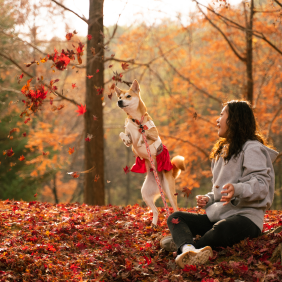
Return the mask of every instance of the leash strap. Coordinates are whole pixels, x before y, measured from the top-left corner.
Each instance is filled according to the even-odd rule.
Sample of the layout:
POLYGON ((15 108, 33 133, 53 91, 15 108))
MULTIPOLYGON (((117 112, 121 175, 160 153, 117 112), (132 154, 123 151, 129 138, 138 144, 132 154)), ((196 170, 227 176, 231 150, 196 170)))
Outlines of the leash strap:
POLYGON ((142 116, 140 123, 136 119, 135 121, 140 127, 139 131, 141 132, 146 148, 148 154, 152 169, 153 169, 154 176, 158 186, 162 200, 164 204, 166 211, 166 216, 167 218, 170 214, 168 206, 165 198, 164 193, 162 189, 160 181, 155 167, 151 153, 149 147, 145 133, 146 127, 145 125, 143 128, 142 123, 144 119, 144 116, 142 116))

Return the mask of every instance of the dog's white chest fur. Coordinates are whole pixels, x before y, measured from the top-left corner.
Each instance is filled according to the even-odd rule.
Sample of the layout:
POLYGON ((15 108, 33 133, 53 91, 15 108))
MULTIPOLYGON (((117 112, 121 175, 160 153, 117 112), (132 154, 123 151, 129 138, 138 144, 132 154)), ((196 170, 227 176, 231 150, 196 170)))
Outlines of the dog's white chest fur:
MULTIPOLYGON (((145 144, 143 140, 142 134, 139 131, 139 126, 134 122, 130 119, 127 119, 127 123, 125 126, 125 130, 127 134, 130 134, 132 142, 132 144, 135 150, 139 157, 143 158, 148 159, 148 155, 145 144)), ((156 156, 157 150, 157 149, 161 144, 162 143, 160 137, 158 137, 158 139, 153 143, 149 146, 150 150, 152 156, 156 156)), ((143 126, 147 125, 148 130, 153 127, 155 127, 155 125, 153 121, 149 120, 143 126)))

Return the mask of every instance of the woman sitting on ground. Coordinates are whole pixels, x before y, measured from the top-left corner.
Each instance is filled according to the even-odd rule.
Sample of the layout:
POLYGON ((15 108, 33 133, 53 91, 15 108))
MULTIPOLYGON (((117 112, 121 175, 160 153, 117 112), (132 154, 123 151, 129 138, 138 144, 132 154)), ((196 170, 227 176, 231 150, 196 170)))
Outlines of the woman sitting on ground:
POLYGON ((231 246, 248 237, 253 238, 258 237, 262 231, 265 211, 270 208, 274 198, 275 176, 272 163, 279 153, 271 149, 262 135, 258 130, 251 104, 245 101, 234 100, 226 103, 217 121, 219 139, 214 146, 210 156, 212 160, 211 168, 213 177, 212 181, 213 185, 212 192, 205 195, 196 196, 198 206, 207 210, 205 215, 177 211, 170 215, 167 222, 172 236, 164 237, 160 243, 163 248, 169 251, 177 251, 176 263, 183 268, 186 264, 190 265, 203 264, 213 255, 212 248, 231 246), (198 234, 202 237, 194 244, 193 238, 198 234), (173 224, 172 219, 178 219, 179 224, 173 224))

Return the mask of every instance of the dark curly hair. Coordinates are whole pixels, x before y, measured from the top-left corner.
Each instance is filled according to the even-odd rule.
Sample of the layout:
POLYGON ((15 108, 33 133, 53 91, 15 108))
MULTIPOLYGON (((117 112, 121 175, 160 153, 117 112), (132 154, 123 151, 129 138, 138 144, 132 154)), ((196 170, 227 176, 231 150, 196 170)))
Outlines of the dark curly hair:
POLYGON ((251 140, 256 140, 269 147, 273 147, 268 144, 266 140, 259 130, 254 114, 253 109, 251 105, 248 101, 236 100, 232 100, 222 105, 225 106, 228 113, 227 124, 227 138, 221 138, 217 141, 212 150, 209 158, 217 160, 221 155, 226 163, 233 157, 236 158, 240 153, 246 141, 251 140))

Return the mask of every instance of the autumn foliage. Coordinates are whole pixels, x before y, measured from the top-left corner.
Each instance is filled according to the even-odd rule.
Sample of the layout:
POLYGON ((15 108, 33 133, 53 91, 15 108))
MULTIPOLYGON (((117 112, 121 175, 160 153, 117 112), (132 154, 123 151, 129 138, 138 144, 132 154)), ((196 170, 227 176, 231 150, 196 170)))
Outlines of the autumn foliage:
MULTIPOLYGON (((138 205, 122 207, 118 206, 93 206, 74 204, 60 204, 56 205, 34 201, 29 202, 5 200, 0 202, 1 211, 0 256, 0 281, 129 281, 174 281, 231 282, 236 280, 251 281, 276 281, 282 281, 282 267, 280 263, 280 258, 274 262, 269 261, 274 250, 282 241, 282 234, 266 234, 252 240, 246 239, 230 248, 214 250, 212 258, 204 265, 197 266, 187 265, 182 271, 175 263, 173 254, 160 249, 159 240, 169 232, 166 224, 165 209, 160 209, 159 228, 151 227, 152 214, 149 210, 138 205)), ((268 211, 265 216, 264 231, 282 225, 281 213, 273 211, 268 211)), ((185 209, 195 213, 196 209, 185 209)))

